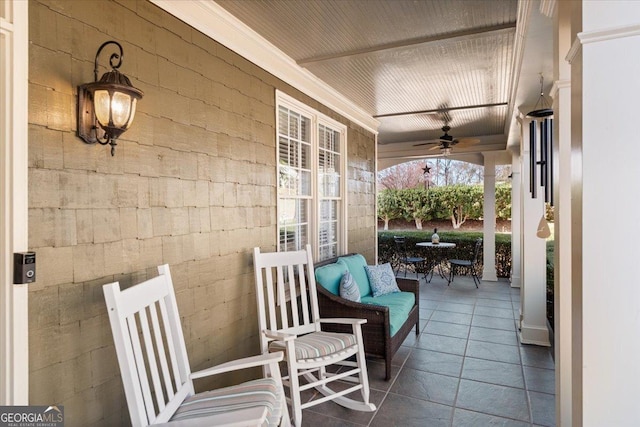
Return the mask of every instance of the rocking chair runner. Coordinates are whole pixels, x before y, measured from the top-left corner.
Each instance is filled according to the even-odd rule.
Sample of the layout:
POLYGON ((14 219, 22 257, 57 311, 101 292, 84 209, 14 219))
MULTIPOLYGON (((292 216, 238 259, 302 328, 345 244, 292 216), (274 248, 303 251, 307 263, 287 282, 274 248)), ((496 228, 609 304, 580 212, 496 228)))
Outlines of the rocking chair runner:
POLYGON ((362 411, 373 411, 377 408, 369 400, 369 387, 361 328, 366 321, 362 319, 321 319, 319 315, 316 285, 310 245, 304 250, 292 252, 261 253, 259 248, 254 248, 254 266, 262 353, 284 350, 288 369, 288 376, 283 377, 284 383, 290 390, 293 417, 295 426, 301 427, 303 409, 331 400, 347 408, 362 411), (353 334, 321 332, 321 323, 351 324, 353 329, 353 334), (340 379, 358 384, 340 391, 335 391, 328 387, 329 383, 340 379), (323 397, 302 403, 300 393, 315 388, 323 397), (359 389, 363 400, 357 401, 344 396, 359 389), (342 365, 338 372, 327 372, 328 365, 342 365), (299 376, 303 376, 307 382, 300 385, 299 376), (355 362, 346 360, 355 354, 355 362))
POLYGON ((283 359, 283 353, 250 357, 230 362, 197 372, 191 372, 172 283, 168 265, 158 266, 159 276, 122 291, 118 282, 108 284, 103 287, 131 420, 133 426, 163 425, 180 427, 211 426, 252 426, 275 425, 289 426, 290 422, 278 362, 283 359), (221 389, 195 394, 192 380, 221 373, 261 366, 269 375, 264 378, 221 389))

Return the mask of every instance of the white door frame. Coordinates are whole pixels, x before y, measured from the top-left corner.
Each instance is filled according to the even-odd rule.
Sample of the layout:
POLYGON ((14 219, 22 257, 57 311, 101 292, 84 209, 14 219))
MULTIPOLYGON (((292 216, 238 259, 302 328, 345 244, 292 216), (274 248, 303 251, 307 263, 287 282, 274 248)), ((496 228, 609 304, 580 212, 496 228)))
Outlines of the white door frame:
POLYGON ((28 251, 28 199, 27 195, 28 161, 28 2, 21 0, 0 0, 0 405, 27 405, 29 380, 28 343, 28 294, 27 285, 13 285, 13 253, 28 251))

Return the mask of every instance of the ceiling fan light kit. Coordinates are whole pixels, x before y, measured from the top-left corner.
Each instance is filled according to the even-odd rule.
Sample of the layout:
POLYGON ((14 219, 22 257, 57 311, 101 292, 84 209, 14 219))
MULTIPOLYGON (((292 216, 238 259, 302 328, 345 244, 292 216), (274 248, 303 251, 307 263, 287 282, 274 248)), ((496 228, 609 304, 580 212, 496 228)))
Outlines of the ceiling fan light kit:
POLYGON ((427 150, 430 151, 440 149, 443 156, 448 156, 452 154, 452 148, 454 145, 461 144, 461 146, 466 146, 474 144, 480 141, 479 139, 475 138, 471 138, 457 139, 448 133, 452 128, 446 124, 440 129, 445 133, 436 140, 417 144, 413 146, 435 145, 427 150))

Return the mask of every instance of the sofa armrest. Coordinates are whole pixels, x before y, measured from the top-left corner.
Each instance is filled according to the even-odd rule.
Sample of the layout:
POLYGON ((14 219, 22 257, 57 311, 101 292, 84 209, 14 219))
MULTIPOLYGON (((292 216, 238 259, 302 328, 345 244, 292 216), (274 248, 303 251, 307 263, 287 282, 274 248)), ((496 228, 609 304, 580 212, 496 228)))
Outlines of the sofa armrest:
POLYGON ((404 292, 410 292, 414 293, 417 300, 419 296, 419 280, 408 278, 396 278, 396 281, 400 290, 404 292))

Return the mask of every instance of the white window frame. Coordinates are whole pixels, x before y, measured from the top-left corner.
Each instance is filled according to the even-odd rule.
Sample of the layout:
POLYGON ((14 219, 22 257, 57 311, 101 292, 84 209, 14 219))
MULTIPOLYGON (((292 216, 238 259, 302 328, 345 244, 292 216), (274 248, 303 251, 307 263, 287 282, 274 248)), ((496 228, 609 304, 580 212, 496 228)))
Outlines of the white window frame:
MULTIPOLYGON (((310 140, 311 146, 311 195, 309 199, 311 203, 308 232, 308 240, 311 245, 313 253, 315 259, 319 259, 320 250, 319 245, 320 201, 328 198, 321 198, 319 188, 319 169, 318 165, 319 153, 319 126, 323 125, 339 133, 341 141, 339 150, 340 158, 339 162, 340 168, 340 198, 337 229, 338 237, 338 254, 347 253, 348 247, 347 220, 347 134, 347 126, 323 114, 303 103, 276 89, 276 104, 275 108, 276 120, 276 173, 278 178, 279 170, 279 110, 281 106, 310 118, 311 122, 310 140)), ((278 251, 280 251, 280 241, 281 191, 278 179, 276 179, 277 197, 277 225, 276 230, 278 251)))

